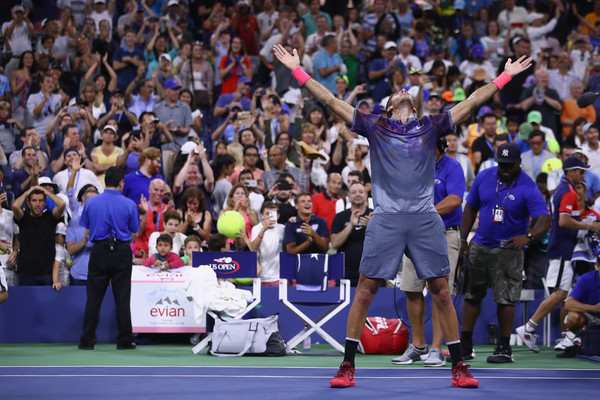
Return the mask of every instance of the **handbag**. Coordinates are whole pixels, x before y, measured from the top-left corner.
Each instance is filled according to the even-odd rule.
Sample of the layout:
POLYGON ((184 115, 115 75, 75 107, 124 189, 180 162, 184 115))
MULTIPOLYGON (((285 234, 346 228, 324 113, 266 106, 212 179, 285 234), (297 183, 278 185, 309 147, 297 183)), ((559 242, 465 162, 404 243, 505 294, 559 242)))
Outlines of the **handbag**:
POLYGON ((274 356, 280 356, 286 353, 285 344, 278 330, 278 314, 266 318, 242 319, 222 318, 215 319, 210 354, 221 357, 235 357, 247 354, 274 356))
POLYGON ((409 338, 409 333, 407 327, 398 319, 391 319, 380 317, 368 317, 360 339, 359 347, 359 351, 364 354, 402 354, 408 346, 409 338))

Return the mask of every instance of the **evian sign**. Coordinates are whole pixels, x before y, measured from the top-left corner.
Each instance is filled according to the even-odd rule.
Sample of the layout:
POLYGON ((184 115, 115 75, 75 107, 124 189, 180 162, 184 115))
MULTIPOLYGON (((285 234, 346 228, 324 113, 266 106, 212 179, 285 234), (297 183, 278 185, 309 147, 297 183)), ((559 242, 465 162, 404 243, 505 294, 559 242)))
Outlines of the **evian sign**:
POLYGON ((213 262, 209 264, 212 269, 221 274, 232 274, 236 272, 240 269, 240 264, 236 261, 229 257, 223 257, 219 258, 213 259, 213 262))

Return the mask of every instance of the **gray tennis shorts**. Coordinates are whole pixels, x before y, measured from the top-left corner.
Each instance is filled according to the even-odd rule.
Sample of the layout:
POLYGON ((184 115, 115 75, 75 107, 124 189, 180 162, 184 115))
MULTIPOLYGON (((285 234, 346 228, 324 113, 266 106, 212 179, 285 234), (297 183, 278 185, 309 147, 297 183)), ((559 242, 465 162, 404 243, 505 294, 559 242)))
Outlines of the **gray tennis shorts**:
MULTIPOLYGON (((403 259, 402 270, 400 282, 400 289, 406 292, 422 292, 425 287, 426 281, 417 277, 413 263, 405 256, 403 259)), ((448 251, 448 256, 450 264, 450 270, 448 282, 452 293, 454 282, 454 278, 457 266, 460 247, 460 235, 458 230, 448 230, 446 233, 446 240, 448 251)))
POLYGON ((421 279, 425 279, 444 276, 450 272, 446 240, 446 230, 442 219, 438 213, 427 213, 387 214, 373 214, 367 228, 360 267, 360 272, 368 278, 395 279, 403 257, 404 252, 414 264, 417 276, 421 279))

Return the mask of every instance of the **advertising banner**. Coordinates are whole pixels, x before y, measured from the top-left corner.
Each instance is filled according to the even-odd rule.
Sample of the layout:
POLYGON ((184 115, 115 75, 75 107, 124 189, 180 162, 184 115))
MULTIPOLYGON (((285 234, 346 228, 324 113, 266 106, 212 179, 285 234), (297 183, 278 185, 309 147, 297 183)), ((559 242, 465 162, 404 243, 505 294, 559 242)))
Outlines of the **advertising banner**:
POLYGON ((204 319, 200 324, 195 322, 193 311, 193 304, 187 298, 183 287, 191 267, 183 267, 167 271, 161 271, 157 268, 150 268, 143 266, 133 266, 132 273, 131 304, 131 310, 133 333, 204 333, 206 324, 204 319))

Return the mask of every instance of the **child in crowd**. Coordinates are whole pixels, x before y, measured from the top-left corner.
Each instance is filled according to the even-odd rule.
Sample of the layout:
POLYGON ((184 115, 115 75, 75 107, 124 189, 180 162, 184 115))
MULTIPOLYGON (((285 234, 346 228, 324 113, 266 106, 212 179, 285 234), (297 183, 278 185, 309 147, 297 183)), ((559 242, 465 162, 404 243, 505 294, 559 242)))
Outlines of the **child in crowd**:
POLYGON ((172 239, 173 252, 179 256, 180 251, 184 246, 186 235, 177 231, 182 220, 180 214, 176 211, 172 210, 170 211, 166 211, 163 216, 164 226, 164 232, 153 232, 149 238, 149 254, 153 254, 157 252, 156 245, 157 247, 157 238, 161 235, 165 234, 169 235, 172 239))
POLYGON ((145 260, 144 259, 143 265, 147 267, 158 267, 162 271, 181 267, 185 265, 183 261, 176 253, 172 252, 173 246, 173 239, 167 234, 162 234, 157 238, 156 245, 156 252, 145 260))
POLYGON ((53 283, 52 287, 58 291, 60 291, 63 286, 69 286, 69 272, 73 262, 66 249, 65 242, 67 228, 65 224, 61 222, 62 223, 57 224, 56 231, 55 259, 52 273, 53 283))
POLYGON ((185 239, 184 244, 184 255, 182 259, 187 266, 192 266, 192 252, 202 252, 201 242, 201 238, 196 235, 190 235, 185 239))

